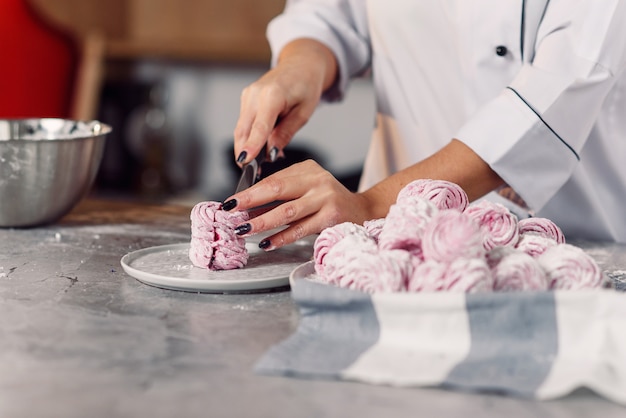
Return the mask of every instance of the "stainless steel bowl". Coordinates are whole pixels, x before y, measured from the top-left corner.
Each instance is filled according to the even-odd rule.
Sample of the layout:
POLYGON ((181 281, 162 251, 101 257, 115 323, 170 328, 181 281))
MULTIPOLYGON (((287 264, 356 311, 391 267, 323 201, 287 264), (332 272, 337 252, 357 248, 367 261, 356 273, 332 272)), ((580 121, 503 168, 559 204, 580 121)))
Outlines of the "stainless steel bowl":
POLYGON ((44 118, 42 119, 0 120, 0 227, 29 227, 52 223, 71 210, 91 187, 97 173, 102 157, 106 135, 111 132, 111 127, 97 121, 77 121, 62 119, 44 118))

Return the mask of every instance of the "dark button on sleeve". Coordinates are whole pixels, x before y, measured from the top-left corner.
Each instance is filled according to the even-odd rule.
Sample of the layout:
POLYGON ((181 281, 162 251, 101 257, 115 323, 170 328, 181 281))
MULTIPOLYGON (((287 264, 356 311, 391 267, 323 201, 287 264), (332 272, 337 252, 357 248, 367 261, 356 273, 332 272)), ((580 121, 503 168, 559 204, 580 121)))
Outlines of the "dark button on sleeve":
POLYGON ((496 55, 501 56, 501 57, 506 55, 508 51, 509 50, 505 47, 507 46, 500 45, 495 48, 496 55))

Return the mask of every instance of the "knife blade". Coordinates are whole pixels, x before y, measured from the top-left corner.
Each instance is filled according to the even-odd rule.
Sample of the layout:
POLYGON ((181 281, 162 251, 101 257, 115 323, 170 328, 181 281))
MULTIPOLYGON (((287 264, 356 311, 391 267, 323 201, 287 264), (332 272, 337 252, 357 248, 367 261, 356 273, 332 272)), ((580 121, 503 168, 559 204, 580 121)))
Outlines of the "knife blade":
MULTIPOLYGON (((261 172, 260 168, 262 163, 265 161, 265 153, 263 148, 260 153, 255 158, 242 167, 242 172, 235 191, 237 193, 250 187, 256 183, 259 180, 261 172)), ((272 202, 256 207, 247 210, 251 218, 255 217, 268 211, 285 202, 277 200, 272 202)))
POLYGON ((256 157, 247 164, 243 165, 242 169, 242 173, 239 180, 236 188, 235 193, 242 191, 250 187, 258 181, 261 173, 260 169, 262 164, 265 160, 265 148, 263 148, 256 157))

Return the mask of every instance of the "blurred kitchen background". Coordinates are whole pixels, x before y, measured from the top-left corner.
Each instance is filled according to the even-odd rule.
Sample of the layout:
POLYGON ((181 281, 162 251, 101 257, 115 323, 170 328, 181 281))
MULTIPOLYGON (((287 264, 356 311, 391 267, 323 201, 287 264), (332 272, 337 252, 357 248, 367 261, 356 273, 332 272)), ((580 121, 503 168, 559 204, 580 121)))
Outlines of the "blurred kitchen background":
MULTIPOLYGON (((240 91, 269 69, 270 54, 265 35, 266 24, 284 8, 283 0, 0 0, 0 42, 5 60, 0 73, 0 118, 55 117, 86 119, 96 118, 113 126, 113 134, 108 137, 104 156, 92 195, 193 204, 200 200, 222 200, 233 192, 239 171, 234 162, 231 137, 238 116, 240 91)), ((351 189, 356 187, 374 123, 374 105, 370 79, 359 79, 352 84, 348 97, 342 104, 324 104, 285 151, 287 158, 275 167, 265 166, 267 172, 312 156, 351 189)))

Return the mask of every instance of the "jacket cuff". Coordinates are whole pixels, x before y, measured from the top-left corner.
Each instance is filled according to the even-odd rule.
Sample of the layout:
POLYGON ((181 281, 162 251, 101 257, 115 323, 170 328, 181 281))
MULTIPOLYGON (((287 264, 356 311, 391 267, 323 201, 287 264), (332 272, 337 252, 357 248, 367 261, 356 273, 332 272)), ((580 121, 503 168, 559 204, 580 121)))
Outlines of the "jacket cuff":
POLYGON ((466 144, 484 160, 501 178, 515 190, 534 211, 540 210, 568 179, 577 165, 578 155, 564 143, 552 129, 511 89, 506 89, 497 97, 481 108, 457 133, 456 138, 466 144))

